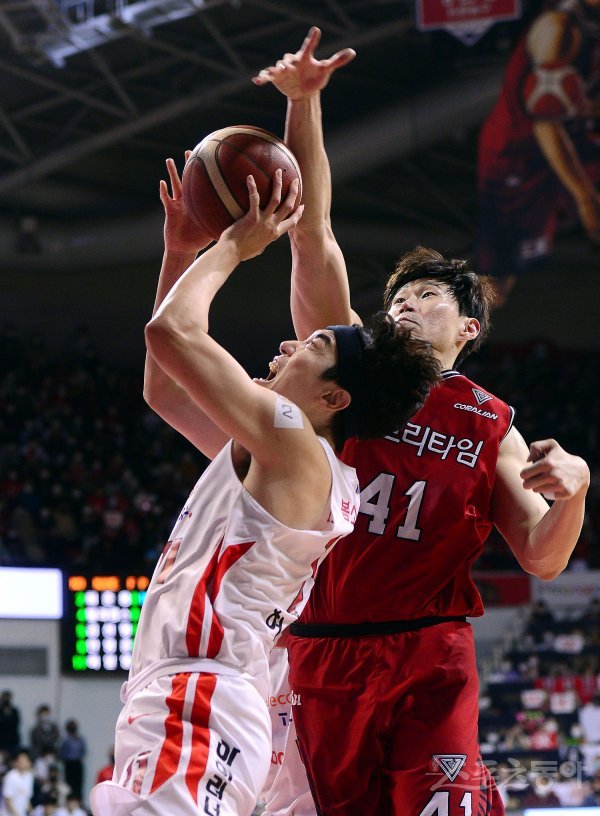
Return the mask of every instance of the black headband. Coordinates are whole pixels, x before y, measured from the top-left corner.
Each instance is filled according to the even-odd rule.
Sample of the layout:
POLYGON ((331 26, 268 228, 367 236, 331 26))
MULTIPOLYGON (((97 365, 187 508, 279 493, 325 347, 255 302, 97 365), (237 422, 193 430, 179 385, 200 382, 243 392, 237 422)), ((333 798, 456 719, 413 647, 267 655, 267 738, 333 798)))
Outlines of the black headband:
POLYGON ((337 365, 338 375, 336 379, 339 384, 351 394, 351 404, 341 412, 341 417, 344 440, 359 434, 361 427, 361 418, 366 402, 363 356, 365 345, 362 332, 359 326, 334 325, 325 327, 334 333, 337 350, 337 365))

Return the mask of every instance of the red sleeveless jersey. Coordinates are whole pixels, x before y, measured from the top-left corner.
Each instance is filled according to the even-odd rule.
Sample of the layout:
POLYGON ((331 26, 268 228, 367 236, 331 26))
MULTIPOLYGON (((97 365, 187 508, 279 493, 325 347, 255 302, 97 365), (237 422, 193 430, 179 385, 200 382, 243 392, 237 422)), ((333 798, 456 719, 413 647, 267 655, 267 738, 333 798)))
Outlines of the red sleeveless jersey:
POLYGON ((456 371, 445 372, 442 384, 431 392, 424 406, 394 435, 374 440, 349 439, 341 458, 357 470, 361 491, 360 510, 354 532, 340 542, 319 569, 309 602, 300 619, 302 623, 354 623, 412 619, 431 616, 462 615, 477 616, 483 614, 483 603, 471 577, 471 566, 480 553, 491 528, 490 505, 499 447, 512 424, 513 409, 456 371))
POLYGON ((533 133, 533 120, 526 112, 523 97, 523 86, 526 76, 533 69, 526 50, 526 37, 524 36, 516 47, 508 63, 501 91, 493 108, 483 125, 479 139, 478 176, 480 180, 492 178, 504 181, 512 174, 522 175, 527 179, 530 169, 530 161, 534 159, 539 161, 540 150, 533 133))

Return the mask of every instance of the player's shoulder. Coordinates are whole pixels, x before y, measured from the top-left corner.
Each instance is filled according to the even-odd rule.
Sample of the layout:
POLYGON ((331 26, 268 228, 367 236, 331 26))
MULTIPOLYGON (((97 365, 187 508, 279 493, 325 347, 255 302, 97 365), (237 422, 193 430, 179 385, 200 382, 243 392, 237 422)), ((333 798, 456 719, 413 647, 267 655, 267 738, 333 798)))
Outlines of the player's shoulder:
POLYGON ((467 394, 477 397, 478 394, 483 401, 488 401, 492 400, 502 403, 503 401, 492 392, 474 381, 460 371, 452 369, 443 371, 441 377, 441 382, 439 386, 431 390, 430 395, 427 401, 437 399, 445 401, 453 398, 458 394, 467 394))
POLYGON ((569 60, 565 53, 570 50, 562 38, 567 35, 571 36, 576 28, 577 18, 575 11, 567 7, 561 7, 543 12, 532 23, 527 35, 527 49, 532 56, 540 61, 547 59, 561 59, 561 64, 567 64, 569 60))
POLYGON ((480 385, 461 372, 453 370, 443 372, 441 385, 437 389, 433 389, 424 407, 437 408, 436 402, 445 405, 450 405, 456 409, 468 412, 481 417, 502 416, 511 425, 514 415, 514 410, 504 401, 487 388, 480 385))

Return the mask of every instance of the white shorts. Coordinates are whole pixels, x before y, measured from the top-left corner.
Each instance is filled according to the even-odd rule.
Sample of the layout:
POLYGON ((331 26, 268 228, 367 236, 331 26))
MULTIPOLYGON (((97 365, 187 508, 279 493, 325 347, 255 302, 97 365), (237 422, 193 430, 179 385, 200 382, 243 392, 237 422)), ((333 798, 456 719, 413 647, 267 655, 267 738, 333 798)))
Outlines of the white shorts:
POLYGON ((269 661, 270 677, 270 696, 267 702, 272 726, 272 742, 271 765, 261 798, 267 804, 263 816, 316 816, 316 810, 309 787, 305 770, 298 749, 293 714, 294 705, 300 705, 301 701, 290 688, 288 675, 289 671, 287 649, 276 647, 271 652, 269 661))
POLYGON ((183 673, 156 678, 127 701, 117 721, 115 744, 115 768, 112 781, 95 786, 89 796, 94 816, 195 816, 200 813, 209 816, 251 816, 268 771, 271 748, 271 729, 264 702, 254 687, 242 677, 199 673, 183 673))

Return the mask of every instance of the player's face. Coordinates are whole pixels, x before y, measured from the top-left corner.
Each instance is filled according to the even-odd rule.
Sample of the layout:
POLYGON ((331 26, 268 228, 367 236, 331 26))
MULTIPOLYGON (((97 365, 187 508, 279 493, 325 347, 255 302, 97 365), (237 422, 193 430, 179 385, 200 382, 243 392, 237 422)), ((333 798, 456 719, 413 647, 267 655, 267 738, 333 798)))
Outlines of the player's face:
POLYGON ((400 288, 395 294, 388 312, 400 326, 410 329, 414 337, 429 342, 434 350, 440 354, 445 355, 455 351, 465 319, 459 312, 458 304, 449 288, 444 284, 430 280, 423 279, 414 281, 400 288))
POLYGON ((256 379, 255 381, 288 398, 303 408, 310 403, 310 398, 322 390, 326 383, 322 376, 324 372, 334 366, 337 361, 337 354, 335 336, 331 330, 324 329, 314 333, 303 341, 293 340, 283 341, 280 345, 280 353, 269 363, 269 376, 265 379, 256 379))

